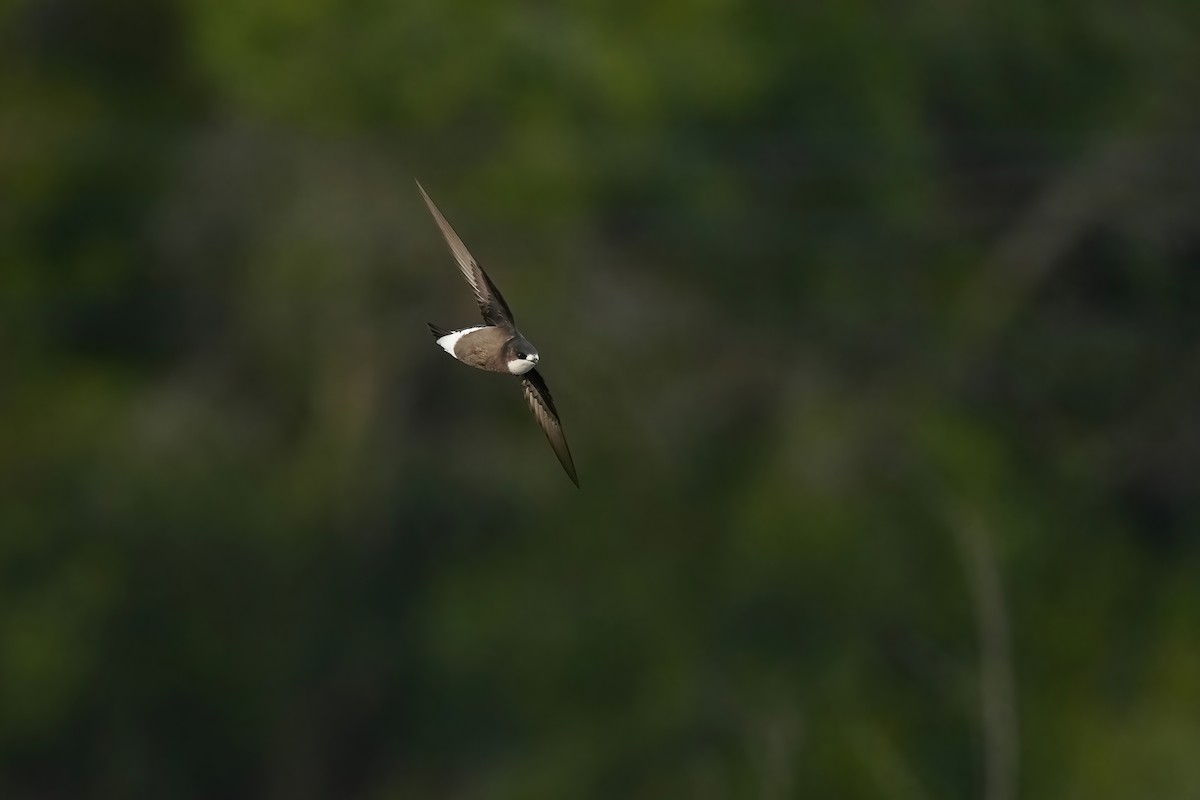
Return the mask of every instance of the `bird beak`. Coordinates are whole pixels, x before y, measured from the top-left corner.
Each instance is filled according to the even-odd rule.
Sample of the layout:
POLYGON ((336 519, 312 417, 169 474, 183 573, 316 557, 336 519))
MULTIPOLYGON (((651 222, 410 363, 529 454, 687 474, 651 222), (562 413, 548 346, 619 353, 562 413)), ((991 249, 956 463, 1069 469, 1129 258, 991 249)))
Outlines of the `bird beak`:
POLYGON ((535 364, 539 362, 540 358, 540 356, 536 354, 534 354, 530 356, 530 360, 535 364))

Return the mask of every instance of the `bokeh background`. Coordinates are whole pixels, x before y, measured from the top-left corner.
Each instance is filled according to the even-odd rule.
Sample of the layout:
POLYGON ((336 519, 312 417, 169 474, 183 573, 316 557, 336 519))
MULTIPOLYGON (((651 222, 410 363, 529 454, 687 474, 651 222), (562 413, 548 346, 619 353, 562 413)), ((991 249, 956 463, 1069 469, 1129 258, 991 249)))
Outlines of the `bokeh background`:
POLYGON ((577 4, 346 0, 9 0, 0 4, 0 790, 3 798, 1055 798, 1200 798, 1200 103, 1200 8, 1191 0, 747 4, 720 0, 577 4), (424 324, 475 325, 477 310, 413 184, 419 178, 511 301, 558 400, 584 488, 572 488, 524 407, 515 381, 458 367, 435 348, 424 324))

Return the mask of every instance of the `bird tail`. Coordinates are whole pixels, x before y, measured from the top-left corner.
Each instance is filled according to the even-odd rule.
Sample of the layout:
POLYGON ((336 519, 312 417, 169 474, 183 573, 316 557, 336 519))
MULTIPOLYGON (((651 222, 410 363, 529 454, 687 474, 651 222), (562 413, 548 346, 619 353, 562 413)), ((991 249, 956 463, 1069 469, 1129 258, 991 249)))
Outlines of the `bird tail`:
POLYGON ((428 327, 435 339, 440 338, 453 332, 449 330, 436 325, 432 323, 427 323, 428 327))

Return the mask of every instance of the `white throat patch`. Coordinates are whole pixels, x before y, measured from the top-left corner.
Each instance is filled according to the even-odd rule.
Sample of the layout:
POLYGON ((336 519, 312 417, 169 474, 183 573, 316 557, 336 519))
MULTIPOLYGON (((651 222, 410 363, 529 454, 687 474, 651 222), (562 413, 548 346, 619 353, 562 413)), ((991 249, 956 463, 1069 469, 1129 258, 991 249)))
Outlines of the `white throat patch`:
POLYGON ((522 375, 534 368, 536 362, 528 359, 515 359, 508 362, 507 367, 511 374, 518 375, 522 375))

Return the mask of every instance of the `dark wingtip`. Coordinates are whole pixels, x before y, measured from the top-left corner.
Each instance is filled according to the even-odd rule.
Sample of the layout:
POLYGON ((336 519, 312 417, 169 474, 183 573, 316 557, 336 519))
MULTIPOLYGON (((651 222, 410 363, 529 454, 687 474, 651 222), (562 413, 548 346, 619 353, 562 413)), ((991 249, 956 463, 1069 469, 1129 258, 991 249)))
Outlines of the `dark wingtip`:
MULTIPOLYGON (((568 448, 564 454, 559 454, 556 447, 556 455, 558 455, 560 463, 568 476, 577 489, 581 488, 574 462, 568 448)), ((565 449, 565 438, 563 442, 565 449)))
POLYGON ((568 474, 568 476, 577 489, 581 489, 581 487, 577 476, 572 469, 568 474))

